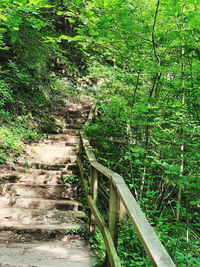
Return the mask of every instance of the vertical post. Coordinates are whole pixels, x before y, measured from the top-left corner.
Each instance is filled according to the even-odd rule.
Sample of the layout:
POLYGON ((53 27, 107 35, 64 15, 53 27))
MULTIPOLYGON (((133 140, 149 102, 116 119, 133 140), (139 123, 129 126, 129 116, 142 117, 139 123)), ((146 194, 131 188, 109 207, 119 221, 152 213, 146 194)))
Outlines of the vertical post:
MULTIPOLYGON (((96 205, 98 194, 98 175, 97 170, 93 167, 91 165, 90 170, 90 183, 91 195, 93 199, 96 205)), ((91 215, 90 232, 93 233, 95 233, 96 232, 96 228, 95 219, 92 213, 91 215)))
POLYGON ((110 192, 109 209, 109 218, 108 222, 109 224, 109 228, 111 235, 112 239, 116 249, 117 249, 118 233, 118 228, 120 208, 120 199, 118 195, 117 191, 112 182, 111 183, 110 188, 110 192))
POLYGON ((79 153, 78 151, 80 158, 82 156, 83 144, 82 138, 80 135, 79 144, 79 153))
POLYGON ((120 198, 120 202, 119 207, 120 205, 119 210, 119 220, 120 222, 126 212, 126 210, 123 203, 121 199, 120 198))
MULTIPOLYGON (((120 215, 120 199, 116 190, 111 180, 110 186, 110 190, 109 209, 109 216, 108 221, 110 233, 115 247, 117 250, 118 236, 118 226, 120 215)), ((111 265, 109 261, 109 258, 107 253, 106 255, 105 262, 105 266, 108 267, 112 266, 111 265)))

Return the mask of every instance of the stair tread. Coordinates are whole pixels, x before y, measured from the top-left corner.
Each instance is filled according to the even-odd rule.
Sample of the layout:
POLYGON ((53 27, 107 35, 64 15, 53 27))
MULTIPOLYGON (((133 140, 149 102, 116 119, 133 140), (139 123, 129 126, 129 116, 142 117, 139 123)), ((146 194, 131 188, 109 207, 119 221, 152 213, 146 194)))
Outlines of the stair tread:
POLYGON ((79 130, 77 130, 73 128, 68 127, 62 130, 62 134, 66 134, 75 136, 79 136, 79 130))
MULTIPOLYGON (((46 210, 34 209, 16 208, 0 208, 0 214, 3 215, 20 215, 20 217, 23 213, 24 215, 31 214, 39 215, 39 216, 47 214, 47 213, 52 215, 53 216, 57 214, 65 215, 66 213, 66 211, 54 210, 49 210, 51 211, 46 210)), ((68 211, 68 213, 71 213, 73 215, 77 215, 81 218, 84 218, 86 216, 84 212, 82 211, 68 211)))
POLYGON ((77 211, 81 209, 82 209, 83 204, 75 200, 69 200, 55 199, 57 200, 52 199, 32 198, 9 197, 8 197, 0 197, 0 208, 8 208, 12 207, 13 208, 19 208, 36 209, 40 209, 47 210, 51 209, 64 210, 70 210, 77 211))
MULTIPOLYGON (((51 176, 62 175, 66 175, 67 173, 71 174, 71 172, 66 170, 50 170, 40 169, 31 168, 27 169, 19 170, 6 171, 0 174, 0 179, 2 179, 8 177, 12 177, 16 176, 17 177, 28 176, 32 177, 41 176, 47 176, 47 175, 51 176)), ((71 163, 68 165, 72 165, 76 163, 71 163)))
POLYGON ((61 141, 68 141, 75 142, 75 143, 79 141, 79 136, 75 135, 61 134, 51 134, 53 135, 48 135, 48 139, 46 140, 61 141))
POLYGON ((18 172, 9 173, 2 175, 0 175, 0 180, 5 181, 9 183, 27 184, 36 185, 55 185, 60 183, 60 180, 62 180, 62 177, 72 176, 73 175, 74 177, 74 174, 72 170, 61 171, 52 173, 52 170, 46 171, 48 170, 44 170, 44 173, 43 171, 30 173, 16 173, 18 172))
POLYGON ((82 219, 86 217, 85 213, 82 211, 74 211, 46 210, 34 209, 14 208, 1 208, 0 211, 0 225, 1 227, 6 225, 7 222, 8 225, 39 225, 44 224, 45 226, 48 225, 56 225, 72 223, 79 224, 83 223, 82 219))
POLYGON ((35 198, 54 199, 69 199, 73 197, 74 193, 74 188, 72 185, 68 184, 35 184, 15 183, 7 183, 3 184, 0 184, 0 195, 2 196, 9 197, 18 196, 22 196, 25 198, 35 198))
MULTIPOLYGON (((50 199, 36 198, 38 199, 32 198, 25 198, 17 197, 12 201, 18 201, 16 200, 23 201, 42 201, 43 203, 45 202, 49 202, 61 204, 74 204, 78 205, 83 206, 79 201, 74 200, 70 200, 56 199, 50 199)), ((0 197, 0 203, 1 205, 1 201, 12 200, 8 197, 0 197)))
POLYGON ((34 231, 42 230, 47 231, 55 230, 60 231, 65 231, 65 230, 74 228, 78 229, 82 227, 83 226, 82 222, 81 224, 76 223, 65 223, 57 225, 55 224, 36 224, 38 225, 32 224, 33 225, 29 224, 28 225, 20 224, 13 224, 13 222, 7 223, 9 222, 4 223, 6 224, 0 223, 0 227, 4 228, 6 230, 19 230, 34 231))
POLYGON ((43 187, 43 188, 47 187, 45 188, 49 187, 47 188, 56 187, 60 188, 63 187, 67 187, 70 185, 68 184, 53 184, 49 185, 43 184, 45 185, 38 184, 34 184, 34 185, 30 183, 31 184, 26 183, 28 184, 14 183, 6 183, 4 184, 0 184, 0 187, 5 186, 12 185, 16 187, 30 187, 28 186, 35 187, 43 187))

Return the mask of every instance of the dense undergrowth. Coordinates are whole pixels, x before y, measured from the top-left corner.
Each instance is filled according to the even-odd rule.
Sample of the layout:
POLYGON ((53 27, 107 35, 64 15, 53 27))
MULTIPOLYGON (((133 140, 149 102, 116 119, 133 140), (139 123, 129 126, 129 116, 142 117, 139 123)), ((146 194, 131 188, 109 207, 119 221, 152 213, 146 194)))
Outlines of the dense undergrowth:
POLYGON ((1 162, 5 161, 9 155, 14 158, 23 151, 24 143, 29 143, 43 136, 47 133, 51 133, 58 132, 62 127, 61 118, 62 110, 66 104, 68 98, 70 98, 70 92, 69 88, 65 88, 59 77, 52 78, 49 74, 51 69, 45 66, 49 72, 43 73, 36 67, 32 69, 30 74, 30 70, 22 67, 21 63, 10 61, 8 65, 3 66, 1 70, 1 82, 0 93, 1 97, 0 106, 1 106, 0 113, 0 122, 1 126, 0 131, 0 144, 1 148, 0 157, 1 162))

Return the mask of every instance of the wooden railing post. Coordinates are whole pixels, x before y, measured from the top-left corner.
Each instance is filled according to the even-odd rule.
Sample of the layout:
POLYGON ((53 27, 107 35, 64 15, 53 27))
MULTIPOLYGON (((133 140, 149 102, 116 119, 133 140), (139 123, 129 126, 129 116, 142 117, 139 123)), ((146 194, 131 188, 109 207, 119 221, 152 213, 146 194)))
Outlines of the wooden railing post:
POLYGON ((126 212, 126 210, 121 199, 120 200, 120 204, 119 207, 120 205, 119 212, 119 221, 121 221, 121 219, 125 216, 126 212))
POLYGON ((81 137, 79 140, 79 152, 78 152, 81 158, 82 155, 83 147, 83 142, 81 137))
POLYGON ((119 212, 120 214, 120 199, 118 195, 117 191, 112 182, 111 180, 110 188, 110 192, 109 209, 109 221, 108 219, 109 228, 113 242, 115 246, 115 248, 117 248, 118 234, 119 212))
MULTIPOLYGON (((98 194, 98 175, 97 170, 93 167, 91 165, 90 170, 90 183, 91 195, 94 202, 96 205, 98 194)), ((91 215, 90 232, 95 233, 96 231, 95 219, 92 213, 91 215)))
MULTIPOLYGON (((120 212, 120 199, 116 190, 111 180, 110 186, 110 190, 109 209, 109 215, 108 220, 109 230, 116 250, 117 250, 118 238, 118 227, 120 212)), ((106 267, 111 267, 111 263, 109 262, 109 258, 108 254, 106 256, 105 263, 106 267)))

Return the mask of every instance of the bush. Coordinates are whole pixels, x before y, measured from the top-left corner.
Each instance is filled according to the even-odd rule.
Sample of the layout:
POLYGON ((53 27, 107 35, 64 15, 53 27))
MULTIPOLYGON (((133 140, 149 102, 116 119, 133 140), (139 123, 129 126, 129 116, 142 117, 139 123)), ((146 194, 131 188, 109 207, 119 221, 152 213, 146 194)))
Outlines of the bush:
POLYGON ((3 80, 0 79, 0 109, 5 109, 12 108, 10 107, 14 104, 14 100, 12 94, 12 90, 8 84, 3 80))

